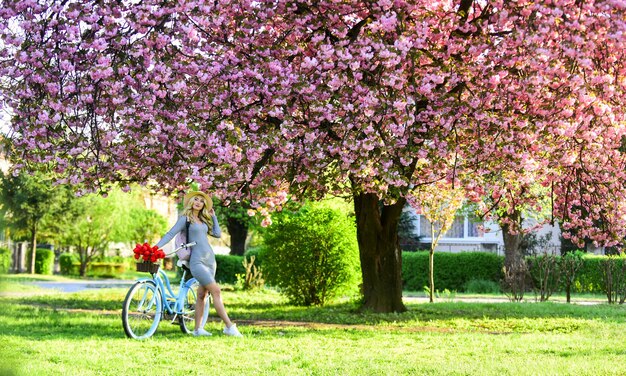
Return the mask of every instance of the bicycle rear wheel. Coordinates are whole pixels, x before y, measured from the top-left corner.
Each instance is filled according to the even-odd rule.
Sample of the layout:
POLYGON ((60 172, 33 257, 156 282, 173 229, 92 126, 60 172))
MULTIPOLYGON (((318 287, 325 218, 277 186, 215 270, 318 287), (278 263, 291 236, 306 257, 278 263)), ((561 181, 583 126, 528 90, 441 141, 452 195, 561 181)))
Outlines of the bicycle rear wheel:
POLYGON ((156 331, 160 321, 162 313, 162 297, 156 285, 153 281, 148 280, 144 281, 139 281, 130 288, 124 300, 122 315, 122 321, 124 330, 127 337, 137 339, 143 339, 148 338, 153 335, 156 331))
POLYGON ((199 285, 200 284, 196 281, 188 288, 187 293, 183 301, 182 313, 178 317, 179 322, 181 331, 186 334, 192 333, 194 328, 195 310, 197 299, 196 291, 199 285))

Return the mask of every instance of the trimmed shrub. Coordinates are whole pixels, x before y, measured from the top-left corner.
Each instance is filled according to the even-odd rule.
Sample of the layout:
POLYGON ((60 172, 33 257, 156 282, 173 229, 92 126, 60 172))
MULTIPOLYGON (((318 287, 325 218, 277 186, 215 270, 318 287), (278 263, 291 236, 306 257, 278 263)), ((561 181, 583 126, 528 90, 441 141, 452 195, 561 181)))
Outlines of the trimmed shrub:
MULTIPOLYGON (((35 273, 45 275, 53 275, 54 259, 54 253, 51 249, 39 248, 36 250, 35 261, 35 273)), ((31 250, 29 250, 26 257, 27 263, 31 256, 31 250)))
MULTIPOLYGON (((474 279, 492 281, 498 283, 503 278, 502 271, 504 257, 490 253, 474 252, 452 253, 434 252, 434 271, 435 289, 440 290, 463 291, 467 283, 474 279)), ((405 290, 422 291, 423 287, 428 285, 428 272, 429 256, 428 252, 402 252, 402 273, 405 290)))
POLYGON ((215 254, 217 265, 216 275, 215 278, 217 282, 224 283, 235 284, 237 281, 237 274, 245 273, 245 269, 242 263, 243 261, 243 256, 229 255, 218 255, 220 254, 216 255, 215 254))
POLYGON ((11 252, 9 249, 5 248, 0 248, 0 274, 5 274, 9 272, 11 265, 11 252))
POLYGON ((607 256, 591 255, 585 255, 583 258, 583 264, 576 276, 574 283, 574 287, 573 291, 578 292, 600 293, 604 291, 604 286, 601 263, 607 256))
MULTIPOLYGON (((87 276, 110 278, 114 278, 118 276, 126 271, 126 263, 114 262, 93 262, 88 265, 87 276)), ((77 266, 77 271, 79 268, 77 266)))
POLYGON ((483 294, 497 294, 501 292, 500 286, 496 281, 477 279, 473 279, 469 281, 464 285, 464 291, 468 293, 483 294))
POLYGON ((79 261, 79 260, 77 255, 72 253, 62 253, 59 257, 60 274, 65 275, 78 275, 78 269, 73 265, 79 261))
MULTIPOLYGON (((467 291, 468 283, 472 280, 484 280, 498 283, 503 280, 502 270, 504 257, 493 254, 476 252, 452 253, 436 252, 434 256, 435 267, 434 274, 436 289, 442 291, 446 289, 453 291, 467 291)), ((585 293, 604 293, 607 289, 603 274, 603 260, 607 260, 607 256, 586 254, 582 258, 582 264, 573 275, 572 292, 585 293)), ((422 291, 424 286, 428 286, 428 252, 403 252, 402 275, 405 289, 412 291, 422 291)), ((560 284, 556 287, 557 291, 566 291, 566 278, 561 274, 560 284)), ((531 267, 531 273, 535 284, 539 283, 538 269, 531 267)), ((538 260, 542 260, 542 256, 531 258, 534 262, 528 262, 532 265, 536 265, 538 260)), ((561 265, 562 261, 560 256, 554 257, 561 265)), ((554 273, 565 273, 555 269, 554 273)))
POLYGON ((322 305, 337 295, 350 292, 350 288, 355 292, 359 282, 360 268, 355 223, 346 216, 340 210, 306 205, 297 212, 292 214, 283 212, 273 217, 274 222, 266 231, 264 235, 265 247, 260 254, 264 274, 269 284, 280 288, 282 293, 295 305, 322 305))

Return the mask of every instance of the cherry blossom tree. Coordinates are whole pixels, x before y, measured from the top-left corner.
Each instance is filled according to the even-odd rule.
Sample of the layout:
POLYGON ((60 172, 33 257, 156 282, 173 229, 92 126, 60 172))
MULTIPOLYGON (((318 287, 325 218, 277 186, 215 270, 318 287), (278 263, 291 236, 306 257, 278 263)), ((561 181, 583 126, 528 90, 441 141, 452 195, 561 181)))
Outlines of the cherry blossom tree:
POLYGON ((452 187, 444 181, 429 185, 422 186, 418 193, 419 206, 421 214, 430 222, 431 245, 429 255, 429 301, 434 303, 434 293, 435 289, 434 278, 434 253, 441 236, 445 234, 451 227, 458 211, 461 207, 464 201, 464 192, 458 187, 452 187))
MULTIPOLYGON (((261 215, 280 208, 289 197, 318 198, 328 194, 351 195, 354 201, 363 277, 364 307, 376 311, 403 311, 401 261, 396 229, 403 205, 413 201, 414 188, 444 179, 461 185, 477 201, 494 175, 508 166, 518 166, 502 184, 487 191, 496 196, 507 190, 517 192, 521 180, 551 188, 555 212, 575 241, 584 236, 609 244, 624 235, 624 159, 618 149, 624 134, 624 102, 625 2, 620 0, 482 1, 335 0, 267 1, 93 1, 5 0, 0 11, 2 102, 14 112, 12 137, 23 153, 12 156, 24 168, 44 163, 83 192, 107 190, 111 182, 153 184, 155 189, 171 192, 195 181, 225 200, 249 200, 261 215), (519 169, 532 172, 516 179, 519 169)), ((503 211, 513 214, 517 207, 501 202, 503 211)), ((526 196, 524 205, 533 205, 533 196, 526 196)))

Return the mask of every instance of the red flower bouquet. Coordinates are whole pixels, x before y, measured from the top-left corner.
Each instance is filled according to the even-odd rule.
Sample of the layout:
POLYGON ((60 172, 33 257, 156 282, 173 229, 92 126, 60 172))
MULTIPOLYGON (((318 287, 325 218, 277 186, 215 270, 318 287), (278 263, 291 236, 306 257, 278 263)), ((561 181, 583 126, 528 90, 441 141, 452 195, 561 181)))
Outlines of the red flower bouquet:
POLYGON ((137 271, 147 271, 155 274, 158 269, 158 265, 149 265, 150 263, 154 264, 156 261, 165 257, 164 251, 160 249, 156 246, 151 246, 147 243, 142 244, 136 244, 136 245, 133 251, 134 253, 134 258, 138 260, 142 257, 143 262, 137 264, 137 271))

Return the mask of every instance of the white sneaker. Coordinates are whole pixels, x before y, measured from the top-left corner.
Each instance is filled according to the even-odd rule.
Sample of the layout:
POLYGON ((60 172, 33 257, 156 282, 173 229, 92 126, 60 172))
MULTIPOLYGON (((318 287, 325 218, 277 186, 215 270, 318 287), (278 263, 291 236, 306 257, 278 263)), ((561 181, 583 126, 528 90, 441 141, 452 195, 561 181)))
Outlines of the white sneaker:
POLYGON ((236 324, 232 324, 231 327, 228 327, 224 328, 223 333, 228 336, 240 337, 244 337, 243 336, 238 330, 236 326, 236 324))
POLYGON ((193 330, 193 336, 210 336, 213 334, 203 329, 193 330))

